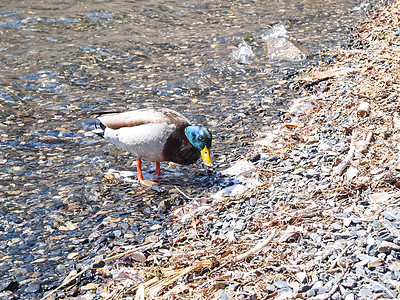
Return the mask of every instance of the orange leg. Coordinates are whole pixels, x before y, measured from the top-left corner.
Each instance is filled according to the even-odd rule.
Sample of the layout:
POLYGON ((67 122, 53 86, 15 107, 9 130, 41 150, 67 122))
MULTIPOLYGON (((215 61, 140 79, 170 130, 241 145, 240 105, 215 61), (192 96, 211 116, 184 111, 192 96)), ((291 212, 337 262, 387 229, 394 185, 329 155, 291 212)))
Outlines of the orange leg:
POLYGON ((149 180, 145 180, 143 177, 142 171, 141 167, 142 163, 141 159, 137 159, 137 180, 142 184, 150 187, 158 183, 149 180))
POLYGON ((161 176, 161 169, 160 162, 156 162, 156 168, 155 175, 157 176, 161 176))

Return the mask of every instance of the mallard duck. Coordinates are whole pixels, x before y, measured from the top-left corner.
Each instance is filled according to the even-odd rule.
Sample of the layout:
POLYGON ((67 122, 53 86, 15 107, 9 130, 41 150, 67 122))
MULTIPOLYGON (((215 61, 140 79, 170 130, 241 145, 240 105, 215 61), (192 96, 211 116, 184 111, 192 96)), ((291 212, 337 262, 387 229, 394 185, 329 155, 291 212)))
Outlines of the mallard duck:
POLYGON ((161 173, 160 161, 169 161, 184 165, 188 165, 194 163, 201 157, 203 162, 206 166, 211 166, 210 150, 212 141, 212 135, 208 129, 199 125, 193 125, 181 114, 173 110, 165 108, 145 108, 126 112, 99 115, 97 121, 95 133, 117 146, 133 154, 137 159, 137 177, 138 181, 147 186, 152 186, 155 182, 143 179, 142 168, 141 170, 142 159, 154 162, 156 162, 156 175, 160 177, 161 173))

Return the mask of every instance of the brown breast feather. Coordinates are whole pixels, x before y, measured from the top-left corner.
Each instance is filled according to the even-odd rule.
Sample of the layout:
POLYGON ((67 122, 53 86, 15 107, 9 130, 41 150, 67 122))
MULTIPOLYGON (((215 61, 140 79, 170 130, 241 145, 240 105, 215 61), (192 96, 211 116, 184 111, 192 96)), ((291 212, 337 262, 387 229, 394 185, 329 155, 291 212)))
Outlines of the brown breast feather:
POLYGON ((186 136, 184 131, 187 126, 180 126, 169 136, 166 142, 163 150, 163 154, 164 160, 174 162, 180 164, 186 165, 191 164, 197 161, 200 157, 200 151, 195 148, 188 140, 186 136))

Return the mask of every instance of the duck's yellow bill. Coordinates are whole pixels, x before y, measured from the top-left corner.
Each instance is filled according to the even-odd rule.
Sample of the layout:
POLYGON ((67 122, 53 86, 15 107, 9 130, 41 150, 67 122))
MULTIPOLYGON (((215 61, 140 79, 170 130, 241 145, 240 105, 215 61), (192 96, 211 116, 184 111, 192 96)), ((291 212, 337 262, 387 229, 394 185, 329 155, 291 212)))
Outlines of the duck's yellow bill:
POLYGON ((205 148, 201 151, 201 155, 203 163, 207 166, 212 166, 212 162, 210 157, 210 153, 207 147, 203 147, 205 148))

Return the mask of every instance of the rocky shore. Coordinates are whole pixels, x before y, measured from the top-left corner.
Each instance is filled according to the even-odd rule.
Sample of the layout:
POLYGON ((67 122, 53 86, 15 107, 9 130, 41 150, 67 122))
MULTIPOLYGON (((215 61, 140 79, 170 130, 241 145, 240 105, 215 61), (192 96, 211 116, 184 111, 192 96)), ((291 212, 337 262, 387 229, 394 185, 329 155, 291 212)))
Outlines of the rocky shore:
POLYGON ((168 230, 160 226, 160 234, 144 237, 142 246, 119 245, 110 253, 85 262, 79 270, 74 270, 57 289, 47 293, 49 298, 70 296, 79 299, 143 299, 159 297, 163 299, 347 299, 400 299, 400 159, 398 155, 400 148, 400 66, 400 1, 396 1, 360 25, 350 49, 335 49, 325 55, 336 57, 336 61, 324 69, 313 70, 308 74, 297 78, 297 87, 302 95, 286 110, 276 117, 266 120, 269 125, 263 128, 250 156, 240 163, 246 166, 235 174, 237 181, 254 186, 231 197, 191 198, 179 189, 175 192, 185 199, 185 204, 171 208, 168 230))

